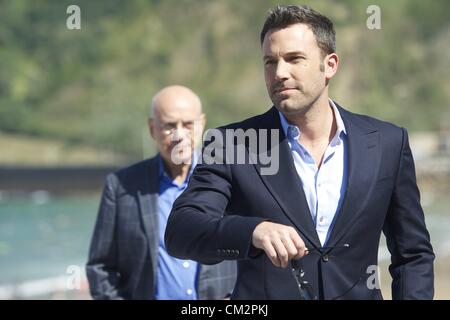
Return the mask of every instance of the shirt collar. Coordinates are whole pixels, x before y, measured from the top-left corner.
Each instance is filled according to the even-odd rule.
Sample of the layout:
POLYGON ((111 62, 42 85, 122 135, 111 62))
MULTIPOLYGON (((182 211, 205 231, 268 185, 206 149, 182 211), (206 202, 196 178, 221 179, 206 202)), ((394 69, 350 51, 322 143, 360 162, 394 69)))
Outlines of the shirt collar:
MULTIPOLYGON (((173 180, 170 175, 166 172, 163 160, 161 155, 159 153, 158 156, 159 176, 160 180, 164 178, 169 179, 172 183, 173 181, 173 180)), ((198 160, 197 159, 198 154, 196 150, 194 150, 193 153, 191 166, 188 174, 185 181, 183 183, 184 185, 188 181, 194 170, 198 160)))
MULTIPOLYGON (((344 123, 338 109, 333 101, 329 98, 329 106, 333 109, 336 121, 337 129, 335 134, 331 142, 331 145, 338 144, 341 139, 341 134, 347 134, 344 123)), ((290 140, 294 140, 298 141, 298 139, 301 133, 300 128, 294 125, 290 124, 284 115, 280 112, 278 112, 280 117, 281 126, 286 137, 290 140)))
POLYGON ((334 102, 330 99, 329 98, 330 105, 334 111, 337 126, 337 130, 336 133, 338 136, 342 133, 346 135, 346 129, 343 121, 339 111, 337 107, 334 102))

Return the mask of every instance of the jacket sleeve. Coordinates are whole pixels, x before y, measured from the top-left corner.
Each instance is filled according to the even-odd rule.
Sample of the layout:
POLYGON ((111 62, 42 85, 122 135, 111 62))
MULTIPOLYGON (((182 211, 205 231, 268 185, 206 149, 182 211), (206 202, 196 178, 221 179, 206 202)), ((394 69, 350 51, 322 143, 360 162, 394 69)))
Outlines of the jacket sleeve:
POLYGON ((425 224, 424 214, 420 202, 420 194, 416 183, 415 168, 406 130, 402 128, 402 144, 397 174, 390 205, 384 227, 388 248, 391 254, 391 264, 389 268, 392 278, 392 299, 432 299, 434 295, 434 279, 433 268, 434 254, 430 241, 430 237, 425 224))
POLYGON ((165 236, 166 247, 170 255, 183 259, 193 259, 205 264, 214 264, 224 260, 244 259, 249 258, 253 231, 258 224, 265 220, 261 218, 245 216, 245 212, 238 215, 225 215, 226 209, 232 197, 232 170, 231 165, 223 164, 203 164, 197 165, 190 180, 188 187, 185 191, 175 202, 168 220, 165 236))
POLYGON ((104 188, 98 213, 97 219, 92 238, 90 248, 88 261, 86 267, 86 271, 91 294, 94 299, 122 299, 119 294, 118 289, 118 284, 119 276, 117 266, 117 254, 116 227, 116 192, 117 180, 114 174, 110 174, 107 178, 104 188))

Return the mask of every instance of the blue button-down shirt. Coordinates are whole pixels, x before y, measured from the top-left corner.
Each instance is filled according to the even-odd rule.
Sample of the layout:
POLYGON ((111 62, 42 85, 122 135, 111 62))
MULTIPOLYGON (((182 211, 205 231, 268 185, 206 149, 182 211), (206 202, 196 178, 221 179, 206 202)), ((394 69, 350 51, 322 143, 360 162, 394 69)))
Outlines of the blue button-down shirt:
POLYGON ((325 151, 322 162, 319 168, 311 155, 303 145, 299 143, 301 131, 298 127, 290 124, 282 113, 279 113, 282 127, 289 144, 293 157, 296 170, 302 182, 303 189, 318 236, 322 245, 325 245, 328 240, 330 234, 335 220, 344 199, 347 180, 347 147, 346 132, 344 124, 337 108, 331 99, 330 106, 334 113, 337 129, 330 143, 325 151))
MULTIPOLYGON (((159 233, 158 263, 157 270, 156 295, 156 299, 161 300, 193 300, 197 299, 197 277, 199 265, 195 261, 187 260, 180 260, 169 255, 166 250, 164 240, 164 235, 168 218, 175 200, 186 188, 189 179, 195 166, 194 160, 186 180, 182 183, 178 184, 165 172, 163 162, 161 156, 159 156, 159 186, 158 209, 159 233)), ((192 157, 195 160, 196 156, 192 157)))

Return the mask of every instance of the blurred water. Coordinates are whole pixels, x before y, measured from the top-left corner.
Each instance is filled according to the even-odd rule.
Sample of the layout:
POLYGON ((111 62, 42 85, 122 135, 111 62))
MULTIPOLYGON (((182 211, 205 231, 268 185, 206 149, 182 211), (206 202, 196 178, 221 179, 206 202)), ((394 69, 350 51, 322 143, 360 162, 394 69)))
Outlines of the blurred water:
MULTIPOLYGON (((436 261, 450 256, 450 198, 439 196, 435 198, 428 204, 423 206, 425 217, 425 221, 430 235, 431 241, 436 257, 436 261)), ((380 261, 390 260, 390 255, 386 247, 384 235, 383 235, 381 240, 379 252, 378 256, 380 261)))
POLYGON ((26 281, 64 275, 70 265, 78 265, 83 268, 87 258, 90 239, 95 221, 98 205, 99 195, 55 198, 44 191, 39 191, 31 194, 12 197, 0 196, 0 285, 20 283, 26 281))
MULTIPOLYGON (((100 194, 87 196, 55 197, 44 191, 39 191, 34 193, 11 197, 0 193, 0 285, 13 284, 39 279, 56 277, 67 274, 67 268, 72 265, 84 267, 87 257, 90 240, 96 217, 100 194)), ((440 198, 424 208, 427 224, 438 260, 450 255, 450 199, 440 198)), ((389 259, 389 255, 385 246, 383 238, 379 254, 380 260, 385 261, 389 259)))

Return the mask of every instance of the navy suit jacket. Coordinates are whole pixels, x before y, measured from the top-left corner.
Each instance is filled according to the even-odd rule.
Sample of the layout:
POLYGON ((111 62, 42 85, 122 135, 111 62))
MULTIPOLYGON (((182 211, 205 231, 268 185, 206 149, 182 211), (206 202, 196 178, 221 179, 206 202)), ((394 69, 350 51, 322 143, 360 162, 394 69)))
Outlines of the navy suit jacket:
MULTIPOLYGON (((108 175, 104 189, 93 235, 86 270, 91 294, 94 299, 155 299, 156 279, 156 274, 158 262, 158 216, 159 170, 158 161, 156 157, 138 163, 108 175)), ((232 261, 227 261, 213 266, 201 265, 198 277, 197 291, 199 299, 224 299, 232 290, 236 277, 236 263, 232 261)))
MULTIPOLYGON (((414 164, 405 129, 365 116, 349 112, 338 106, 347 131, 348 141, 348 181, 344 200, 326 246, 341 246, 349 243, 349 247, 323 252, 298 175, 294 166, 292 155, 280 124, 278 112, 273 106, 269 112, 220 129, 279 129, 280 139, 269 146, 275 153, 278 146, 280 161, 278 174, 272 175, 260 175, 261 163, 231 164, 201 164, 197 165, 188 187, 175 203, 166 228, 165 239, 168 252, 176 257, 193 259, 209 263, 232 259, 238 259, 238 277, 232 299, 299 299, 299 291, 290 269, 275 267, 266 255, 252 246, 252 233, 259 223, 266 220, 295 227, 308 248, 319 248, 302 259, 306 280, 311 284, 314 295, 321 299, 382 299, 381 290, 372 287, 373 268, 377 265, 377 256, 381 232, 384 231, 391 256, 392 293, 393 299, 432 299, 434 294, 434 282, 433 267, 434 255, 425 223, 416 181, 414 164)), ((234 141, 233 148, 237 148, 241 143, 234 141)))

